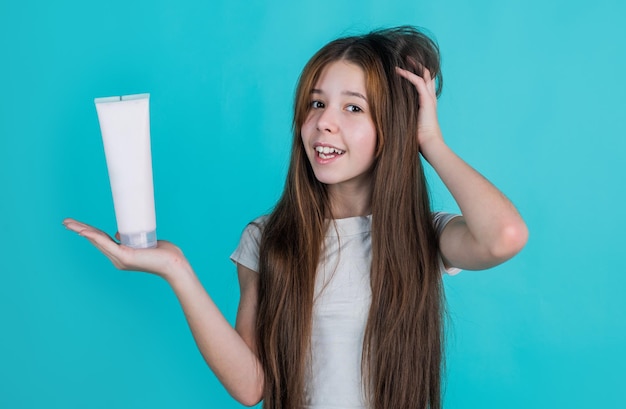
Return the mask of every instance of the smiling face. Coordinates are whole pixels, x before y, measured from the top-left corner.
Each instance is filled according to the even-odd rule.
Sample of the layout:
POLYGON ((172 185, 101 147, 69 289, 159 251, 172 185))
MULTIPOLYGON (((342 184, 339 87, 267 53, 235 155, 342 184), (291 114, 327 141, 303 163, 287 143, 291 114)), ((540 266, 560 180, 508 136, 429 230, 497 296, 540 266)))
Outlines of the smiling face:
POLYGON ((371 169, 375 159, 376 141, 376 129, 370 112, 365 85, 365 74, 359 66, 344 60, 340 60, 331 63, 325 67, 310 93, 310 106, 306 119, 301 128, 301 136, 307 156, 317 179, 328 186, 330 192, 342 190, 349 192, 365 192, 369 194, 371 190, 371 169))

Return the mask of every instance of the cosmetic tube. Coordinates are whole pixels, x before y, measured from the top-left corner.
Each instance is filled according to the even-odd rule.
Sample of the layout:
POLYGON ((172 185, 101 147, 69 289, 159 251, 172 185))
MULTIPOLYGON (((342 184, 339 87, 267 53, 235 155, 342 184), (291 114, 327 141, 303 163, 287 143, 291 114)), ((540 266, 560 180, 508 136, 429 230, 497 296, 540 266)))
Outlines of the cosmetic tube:
POLYGON ((119 235, 121 244, 135 248, 147 248, 156 247, 156 220, 153 184, 150 141, 149 94, 132 95, 101 98, 94 99, 101 130, 119 235))

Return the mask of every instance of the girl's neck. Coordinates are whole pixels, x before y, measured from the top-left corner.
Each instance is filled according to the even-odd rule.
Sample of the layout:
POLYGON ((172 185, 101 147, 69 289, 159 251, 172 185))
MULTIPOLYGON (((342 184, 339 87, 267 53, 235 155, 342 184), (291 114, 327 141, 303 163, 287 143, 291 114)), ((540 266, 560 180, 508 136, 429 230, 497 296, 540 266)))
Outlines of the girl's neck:
POLYGON ((360 216, 366 216, 371 214, 371 189, 354 191, 347 191, 344 189, 332 189, 332 186, 329 190, 332 214, 332 218, 337 219, 360 216))

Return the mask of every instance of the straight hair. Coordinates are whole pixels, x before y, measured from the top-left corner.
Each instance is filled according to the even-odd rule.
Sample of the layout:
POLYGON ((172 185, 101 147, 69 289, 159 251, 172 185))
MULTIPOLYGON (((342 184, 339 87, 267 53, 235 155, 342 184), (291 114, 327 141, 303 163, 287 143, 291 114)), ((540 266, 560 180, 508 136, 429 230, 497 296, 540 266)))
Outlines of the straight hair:
POLYGON ((333 217, 327 187, 316 179, 305 152, 301 136, 301 128, 309 113, 311 92, 325 67, 336 61, 345 61, 359 66, 365 74, 367 97, 377 134, 376 158, 372 170, 373 189, 371 198, 372 226, 371 304, 366 325, 362 356, 362 372, 365 395, 371 409, 441 408, 441 380, 443 368, 443 319, 445 307, 442 279, 439 268, 437 239, 432 222, 430 203, 417 137, 418 94, 414 86, 396 73, 395 66, 407 69, 421 76, 424 68, 436 79, 438 96, 442 85, 438 45, 415 27, 403 26, 338 39, 327 44, 312 57, 301 74, 295 93, 292 148, 289 169, 283 194, 263 227, 260 249, 260 275, 257 338, 259 357, 265 372, 264 409, 291 409, 303 407, 305 399, 305 372, 309 357, 316 271, 323 251, 325 234, 333 217))

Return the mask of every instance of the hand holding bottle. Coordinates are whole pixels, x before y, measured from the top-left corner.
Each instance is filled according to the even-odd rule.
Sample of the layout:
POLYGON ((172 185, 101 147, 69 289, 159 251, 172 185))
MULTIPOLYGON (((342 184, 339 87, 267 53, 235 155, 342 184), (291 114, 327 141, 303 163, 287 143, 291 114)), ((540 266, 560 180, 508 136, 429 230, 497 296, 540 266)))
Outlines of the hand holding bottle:
POLYGON ((155 274, 169 280, 174 272, 183 269, 190 269, 189 264, 183 253, 178 247, 171 243, 163 240, 159 240, 156 248, 140 249, 135 249, 118 243, 110 236, 101 230, 89 225, 67 217, 63 222, 64 226, 69 230, 73 231, 86 238, 112 262, 117 269, 124 270, 140 271, 155 274))

